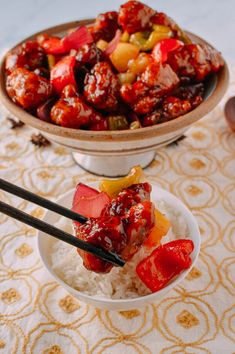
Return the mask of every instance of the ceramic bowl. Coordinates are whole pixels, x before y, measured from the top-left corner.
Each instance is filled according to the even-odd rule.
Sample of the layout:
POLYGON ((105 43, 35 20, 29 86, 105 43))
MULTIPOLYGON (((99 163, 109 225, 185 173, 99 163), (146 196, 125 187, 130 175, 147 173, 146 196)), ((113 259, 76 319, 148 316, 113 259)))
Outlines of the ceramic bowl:
MULTIPOLYGON (((38 249, 42 262, 52 277, 72 295, 81 301, 99 308, 111 310, 130 310, 153 303, 160 299, 164 298, 165 294, 179 284, 187 275, 195 264, 200 250, 200 242, 201 244, 199 229, 195 218, 189 210, 180 200, 170 193, 153 184, 152 185, 152 195, 151 200, 155 202, 162 200, 169 205, 173 205, 177 213, 178 211, 182 216, 187 224, 188 234, 188 239, 191 239, 194 243, 194 250, 191 255, 192 261, 191 267, 183 272, 164 288, 156 293, 131 299, 121 299, 119 300, 106 298, 102 298, 94 296, 89 296, 73 288, 64 282, 64 280, 57 274, 56 274, 52 268, 51 259, 51 253, 52 247, 55 242, 61 242, 48 235, 38 231, 38 249)), ((74 191, 70 191, 56 201, 58 203, 66 207, 71 207, 74 191)), ((44 221, 53 225, 59 220, 59 216, 48 210, 43 219, 44 221)), ((91 187, 97 187, 96 185, 92 184, 91 187)))
MULTIPOLYGON (((225 92, 228 85, 228 69, 226 64, 218 73, 209 79, 205 95, 205 99, 202 104, 192 111, 176 119, 157 125, 136 130, 114 131, 104 131, 98 132, 72 129, 54 125, 40 120, 25 111, 11 101, 6 92, 5 85, 4 58, 3 56, 0 66, 0 99, 3 105, 9 114, 20 119, 25 123, 39 130, 52 141, 72 149, 74 157, 77 163, 90 172, 107 176, 118 176, 127 174, 131 167, 138 164, 145 168, 151 162, 155 155, 156 150, 162 146, 166 145, 180 137, 192 124, 206 115, 218 104, 225 92)), ((69 29, 82 25, 87 25, 95 20, 82 20, 84 21, 71 22, 46 29, 27 38, 23 41, 32 39, 40 33, 45 33, 56 35, 60 34, 69 29)), ((191 33, 187 32, 193 41, 197 43, 207 43, 203 39, 191 33)))

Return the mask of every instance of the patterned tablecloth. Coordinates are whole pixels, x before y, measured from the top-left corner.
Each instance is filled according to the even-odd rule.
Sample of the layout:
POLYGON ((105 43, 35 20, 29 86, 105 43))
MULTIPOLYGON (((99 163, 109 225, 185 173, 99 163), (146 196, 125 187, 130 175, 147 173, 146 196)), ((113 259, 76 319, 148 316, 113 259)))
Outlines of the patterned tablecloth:
MULTIPOLYGON (((100 354, 124 353, 129 354, 140 353, 169 354, 173 353, 202 354, 206 353, 221 354, 230 354, 235 352, 235 265, 234 261, 235 237, 235 134, 228 129, 223 116, 223 102, 211 114, 196 124, 187 133, 185 139, 174 145, 162 149, 157 153, 156 158, 146 171, 149 181, 156 183, 178 196, 193 212, 199 224, 202 238, 202 247, 199 259, 196 265, 184 281, 164 298, 153 305, 131 311, 111 312, 98 310, 77 301, 51 278, 38 259, 36 243, 35 230, 0 214, 0 354, 26 353, 61 354, 85 353, 100 354)), ((30 142, 31 129, 25 127, 12 130, 2 116, 0 128, 0 176, 52 200, 74 187, 78 181, 93 181, 97 178, 81 170, 74 162, 69 151, 57 145, 39 149, 30 142)), ((4 193, 0 192, 0 198, 23 210, 39 218, 43 216, 43 210, 4 193)), ((226 97, 235 92, 234 80, 226 97)), ((235 79, 235 69, 231 76, 235 79)))

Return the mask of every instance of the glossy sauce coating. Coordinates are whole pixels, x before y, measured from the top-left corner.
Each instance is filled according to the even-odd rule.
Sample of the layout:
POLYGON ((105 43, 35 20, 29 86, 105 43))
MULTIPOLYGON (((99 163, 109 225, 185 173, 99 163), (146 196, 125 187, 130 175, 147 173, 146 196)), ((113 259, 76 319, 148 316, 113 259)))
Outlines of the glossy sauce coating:
POLYGON ((132 33, 144 30, 150 29, 152 24, 150 20, 155 13, 157 11, 155 11, 146 5, 143 4, 137 1, 130 1, 125 4, 121 5, 118 20, 119 24, 129 33, 132 33))
POLYGON ((12 100, 20 105, 25 109, 28 110, 36 108, 43 102, 51 96, 53 92, 53 88, 48 80, 34 73, 22 68, 18 68, 13 71, 7 78, 6 87, 8 94, 12 99, 12 100))
POLYGON ((118 102, 119 82, 116 76, 113 72, 110 65, 106 62, 100 62, 95 65, 91 71, 91 73, 86 75, 84 83, 84 95, 87 101, 95 107, 95 108, 108 111, 113 111, 117 108, 118 102))
POLYGON ((75 128, 79 128, 83 127, 84 128, 89 126, 91 122, 98 123, 102 121, 102 117, 90 107, 84 103, 84 101, 79 97, 69 97, 65 98, 60 98, 52 108, 51 113, 51 120, 57 124, 67 127, 75 128))
MULTIPOLYGON (((132 186, 120 192, 117 197, 112 200, 102 212, 100 217, 95 219, 91 218, 83 225, 76 228, 76 233, 77 237, 101 247, 106 250, 114 252, 120 255, 126 260, 131 259, 141 246, 145 240, 154 224, 155 219, 154 214, 154 205, 149 201, 150 197, 151 187, 148 183, 140 183, 132 186)), ((105 273, 110 271, 113 265, 101 260, 95 256, 82 251, 78 250, 83 259, 84 265, 87 269, 97 272, 105 273)))
POLYGON ((5 67, 8 74, 9 74, 15 69, 19 68, 23 68, 31 70, 44 66, 46 62, 46 56, 44 51, 39 44, 35 41, 28 41, 19 46, 14 50, 7 55, 6 60, 5 67))
POLYGON ((87 27, 82 26, 66 34, 62 38, 44 34, 39 36, 33 41, 27 41, 7 54, 5 66, 7 91, 12 100, 23 108, 30 111, 42 120, 66 127, 98 131, 103 130, 115 130, 136 129, 162 123, 176 118, 196 108, 203 100, 206 78, 212 73, 216 73, 224 64, 220 53, 207 44, 194 44, 184 31, 165 13, 159 12, 140 2, 131 0, 120 6, 119 11, 111 11, 98 15, 94 23, 87 27), (67 86, 74 91, 76 95, 63 97, 63 92, 67 86), (45 105, 49 99, 54 102, 54 106, 45 105))

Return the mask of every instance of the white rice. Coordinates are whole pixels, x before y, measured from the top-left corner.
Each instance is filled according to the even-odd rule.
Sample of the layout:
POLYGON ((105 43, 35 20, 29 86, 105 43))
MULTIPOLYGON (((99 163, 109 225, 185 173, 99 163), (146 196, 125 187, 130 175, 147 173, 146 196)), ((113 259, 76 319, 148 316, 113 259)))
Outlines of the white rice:
MULTIPOLYGON (((61 241, 55 241, 52 248, 51 258, 52 268, 57 275, 66 283, 72 287, 88 295, 105 298, 119 299, 132 298, 149 294, 150 290, 143 284, 137 275, 135 269, 140 260, 147 256, 152 251, 143 247, 140 250, 123 268, 115 267, 107 274, 99 274, 87 270, 83 265, 82 259, 77 252, 76 248, 61 241)), ((174 239, 187 237, 187 225, 183 217, 172 206, 168 205, 163 201, 159 201, 161 202, 155 203, 158 209, 167 216, 171 223, 171 227, 168 233, 163 239, 164 244, 174 239)), ((55 226, 68 232, 73 233, 72 223, 68 220, 62 217, 55 226)))

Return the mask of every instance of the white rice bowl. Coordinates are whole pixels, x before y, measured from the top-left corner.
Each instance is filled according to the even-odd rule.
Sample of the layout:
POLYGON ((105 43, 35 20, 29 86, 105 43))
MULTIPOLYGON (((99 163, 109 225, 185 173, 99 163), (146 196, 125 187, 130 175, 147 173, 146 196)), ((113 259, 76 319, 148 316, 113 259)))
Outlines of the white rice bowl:
MULTIPOLYGON (((56 240, 53 244, 51 252, 51 267, 53 272, 69 286, 87 295, 99 298, 116 299, 131 299, 150 294, 151 292, 142 282, 136 274, 136 265, 152 251, 143 246, 135 255, 123 268, 117 267, 113 267, 109 273, 105 274, 100 274, 87 270, 83 265, 82 259, 77 252, 76 248, 61 241, 56 240)), ((154 205, 170 220, 171 226, 166 236, 162 239, 162 243, 181 238, 188 238, 189 230, 182 214, 164 201, 159 201, 154 205)), ((73 234, 72 222, 65 218, 61 218, 54 226, 73 234)))

